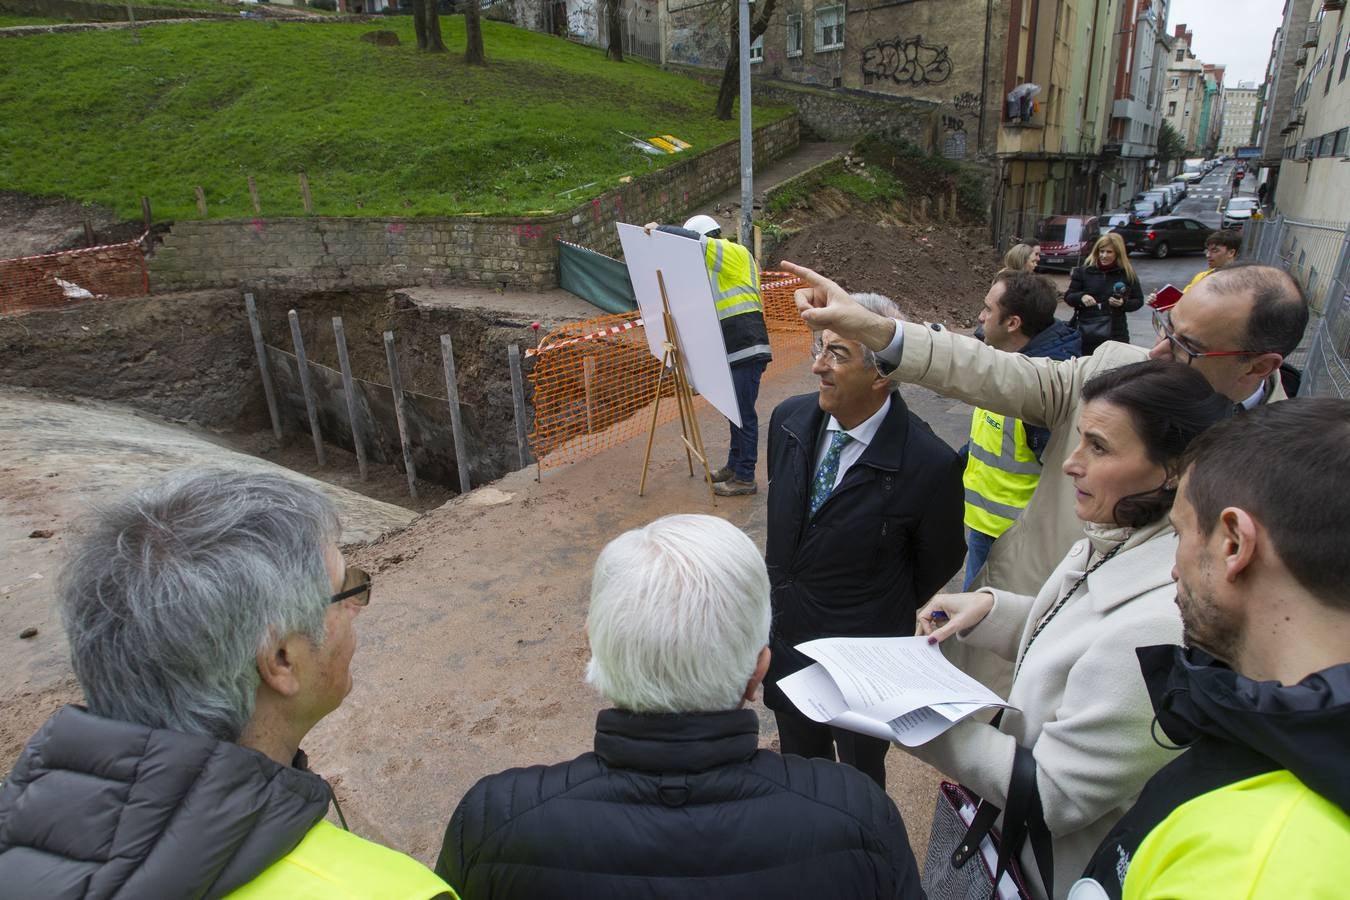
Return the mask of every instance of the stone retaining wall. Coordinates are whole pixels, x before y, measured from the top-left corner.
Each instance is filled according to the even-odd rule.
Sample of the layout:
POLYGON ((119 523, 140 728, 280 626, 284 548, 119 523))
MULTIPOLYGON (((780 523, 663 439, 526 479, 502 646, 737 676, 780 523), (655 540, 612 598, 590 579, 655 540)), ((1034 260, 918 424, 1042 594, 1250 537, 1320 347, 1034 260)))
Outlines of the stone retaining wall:
MULTIPOLYGON (((276 288, 305 291, 418 285, 479 284, 539 290, 557 287, 557 237, 616 256, 619 246, 615 222, 676 221, 702 202, 739 183, 739 145, 734 139, 712 150, 626 183, 565 213, 534 217, 358 218, 307 217, 189 221, 176 222, 150 261, 151 289, 157 292, 215 287, 276 288)), ((798 119, 794 115, 756 130, 754 145, 756 163, 778 157, 798 144, 798 119)))

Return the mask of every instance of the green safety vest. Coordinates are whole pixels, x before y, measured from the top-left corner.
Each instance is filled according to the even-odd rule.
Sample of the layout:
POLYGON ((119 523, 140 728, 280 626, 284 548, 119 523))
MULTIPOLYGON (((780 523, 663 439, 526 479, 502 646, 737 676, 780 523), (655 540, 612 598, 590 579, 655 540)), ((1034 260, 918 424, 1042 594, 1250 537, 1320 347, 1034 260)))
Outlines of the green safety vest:
POLYGON ((325 820, 316 824, 290 853, 266 869, 250 882, 227 896, 232 900, 387 900, 426 900, 439 897, 457 898, 456 893, 444 881, 423 865, 405 854, 371 842, 338 828, 325 820))
MULTIPOLYGON (((754 313, 762 315, 763 307, 760 291, 759 271, 749 250, 739 244, 723 239, 710 238, 705 241, 705 260, 714 294, 718 319, 723 322, 738 316, 754 313)), ((733 364, 741 360, 769 352, 768 345, 757 342, 751 346, 739 347, 728 346, 728 361, 733 364)))
POLYGON ((968 528, 995 537, 1002 535, 1016 520, 1029 502, 1042 473, 1042 466, 1028 444, 1025 427, 1021 420, 976 408, 972 415, 968 460, 963 476, 965 503, 964 523, 968 528))

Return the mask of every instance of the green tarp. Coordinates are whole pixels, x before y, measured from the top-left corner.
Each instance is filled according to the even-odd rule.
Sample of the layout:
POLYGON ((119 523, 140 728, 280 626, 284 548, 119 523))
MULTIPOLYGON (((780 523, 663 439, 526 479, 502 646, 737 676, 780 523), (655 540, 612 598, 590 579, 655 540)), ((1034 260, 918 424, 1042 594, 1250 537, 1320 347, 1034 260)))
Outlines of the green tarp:
POLYGON ((614 314, 635 311, 637 307, 636 298, 626 266, 619 261, 584 247, 558 240, 559 254, 560 286, 605 311, 614 314))

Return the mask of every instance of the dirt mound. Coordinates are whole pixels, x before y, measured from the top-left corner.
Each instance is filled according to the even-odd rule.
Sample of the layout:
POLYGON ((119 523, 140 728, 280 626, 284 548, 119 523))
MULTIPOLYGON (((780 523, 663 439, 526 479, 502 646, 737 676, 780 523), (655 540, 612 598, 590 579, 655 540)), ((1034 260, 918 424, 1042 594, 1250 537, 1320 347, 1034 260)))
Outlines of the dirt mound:
POLYGON ((118 243, 138 238, 143 230, 140 222, 121 222, 113 211, 99 206, 61 198, 32 196, 14 192, 0 191, 0 259, 28 256, 88 246, 82 224, 87 220, 93 229, 96 244, 118 243))
POLYGON ((995 252, 988 247, 984 227, 874 223, 847 216, 808 226, 777 247, 770 258, 775 264, 784 259, 821 271, 853 292, 875 292, 893 298, 910 319, 941 322, 954 328, 973 328, 983 299, 998 268, 995 252))

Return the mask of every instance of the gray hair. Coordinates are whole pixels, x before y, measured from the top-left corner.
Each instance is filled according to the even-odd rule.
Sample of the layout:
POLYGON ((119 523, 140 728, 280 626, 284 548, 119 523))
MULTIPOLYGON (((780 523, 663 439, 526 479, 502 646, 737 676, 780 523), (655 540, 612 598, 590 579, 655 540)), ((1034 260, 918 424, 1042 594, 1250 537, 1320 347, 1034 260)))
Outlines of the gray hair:
MULTIPOLYGON (((902 321, 906 320, 896 303, 888 297, 877 293, 861 292, 851 294, 852 299, 865 309, 878 315, 902 321)), ((862 344, 862 359, 865 367, 876 367, 877 363, 875 353, 862 344)))
POLYGON ((708 515, 671 515, 619 536, 606 546, 595 563, 587 627, 592 654, 585 679, 618 708, 639 713, 720 712, 738 707, 762 650, 768 643, 770 623, 769 581, 763 559, 752 540, 728 521, 708 515))
POLYGON ((253 713, 258 683, 257 654, 278 638, 300 633, 321 644, 331 587, 323 553, 339 533, 335 507, 319 490, 276 474, 199 469, 176 474, 99 512, 62 574, 59 589, 62 616, 71 647, 73 667, 93 713, 108 718, 236 742, 253 713))

